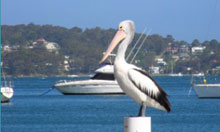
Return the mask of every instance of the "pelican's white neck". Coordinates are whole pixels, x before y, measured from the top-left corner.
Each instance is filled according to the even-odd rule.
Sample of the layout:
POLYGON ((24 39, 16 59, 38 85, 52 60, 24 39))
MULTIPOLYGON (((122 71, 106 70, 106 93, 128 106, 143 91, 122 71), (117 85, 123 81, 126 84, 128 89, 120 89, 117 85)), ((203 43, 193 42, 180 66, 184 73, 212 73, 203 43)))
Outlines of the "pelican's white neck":
POLYGON ((134 35, 128 35, 120 44, 118 48, 117 54, 115 59, 115 63, 121 62, 125 62, 125 54, 128 46, 131 42, 132 40, 134 35))

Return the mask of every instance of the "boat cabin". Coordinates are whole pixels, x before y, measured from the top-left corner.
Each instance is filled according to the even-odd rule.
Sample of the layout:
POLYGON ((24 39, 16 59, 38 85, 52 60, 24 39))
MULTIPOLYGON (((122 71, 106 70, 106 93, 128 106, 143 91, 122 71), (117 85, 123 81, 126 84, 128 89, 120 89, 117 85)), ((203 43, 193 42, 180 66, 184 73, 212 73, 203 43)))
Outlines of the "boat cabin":
POLYGON ((104 73, 97 73, 90 79, 99 80, 115 80, 114 74, 104 73))
POLYGON ((90 79, 101 80, 115 80, 113 68, 113 65, 111 64, 106 64, 108 65, 103 65, 103 66, 96 70, 96 74, 90 79))

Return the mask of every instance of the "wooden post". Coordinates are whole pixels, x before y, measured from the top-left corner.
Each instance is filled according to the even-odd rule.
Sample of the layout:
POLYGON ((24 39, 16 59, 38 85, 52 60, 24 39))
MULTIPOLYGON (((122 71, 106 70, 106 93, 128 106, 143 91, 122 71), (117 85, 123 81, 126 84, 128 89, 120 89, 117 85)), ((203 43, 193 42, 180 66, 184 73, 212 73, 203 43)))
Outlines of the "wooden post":
POLYGON ((125 117, 124 120, 124 132, 151 132, 151 117, 125 117))

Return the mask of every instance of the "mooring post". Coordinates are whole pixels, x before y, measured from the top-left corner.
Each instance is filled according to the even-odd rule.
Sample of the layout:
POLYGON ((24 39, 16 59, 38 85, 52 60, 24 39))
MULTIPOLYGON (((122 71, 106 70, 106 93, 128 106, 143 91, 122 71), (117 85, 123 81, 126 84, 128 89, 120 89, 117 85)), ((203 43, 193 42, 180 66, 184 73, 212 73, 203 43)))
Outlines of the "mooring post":
POLYGON ((124 120, 124 132, 151 132, 151 117, 125 117, 124 120))

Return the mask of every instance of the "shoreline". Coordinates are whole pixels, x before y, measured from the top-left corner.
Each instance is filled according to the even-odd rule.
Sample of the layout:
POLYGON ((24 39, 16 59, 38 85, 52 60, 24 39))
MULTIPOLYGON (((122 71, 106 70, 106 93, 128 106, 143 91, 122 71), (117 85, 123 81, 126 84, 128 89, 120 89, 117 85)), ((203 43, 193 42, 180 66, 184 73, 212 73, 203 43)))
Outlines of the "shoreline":
MULTIPOLYGON (((14 78, 19 78, 34 77, 71 77, 69 78, 73 77, 71 78, 78 77, 88 77, 93 75, 95 74, 73 74, 71 75, 49 75, 51 76, 43 75, 29 75, 31 76, 20 75, 16 76, 8 75, 4 76, 7 78, 16 77, 14 78)), ((176 75, 162 74, 148 74, 151 76, 156 76, 154 77, 160 76, 164 76, 177 77, 192 76, 192 74, 188 74, 176 75)), ((209 74, 207 75, 203 75, 206 76, 220 76, 220 74, 212 74, 214 75, 209 74)))

